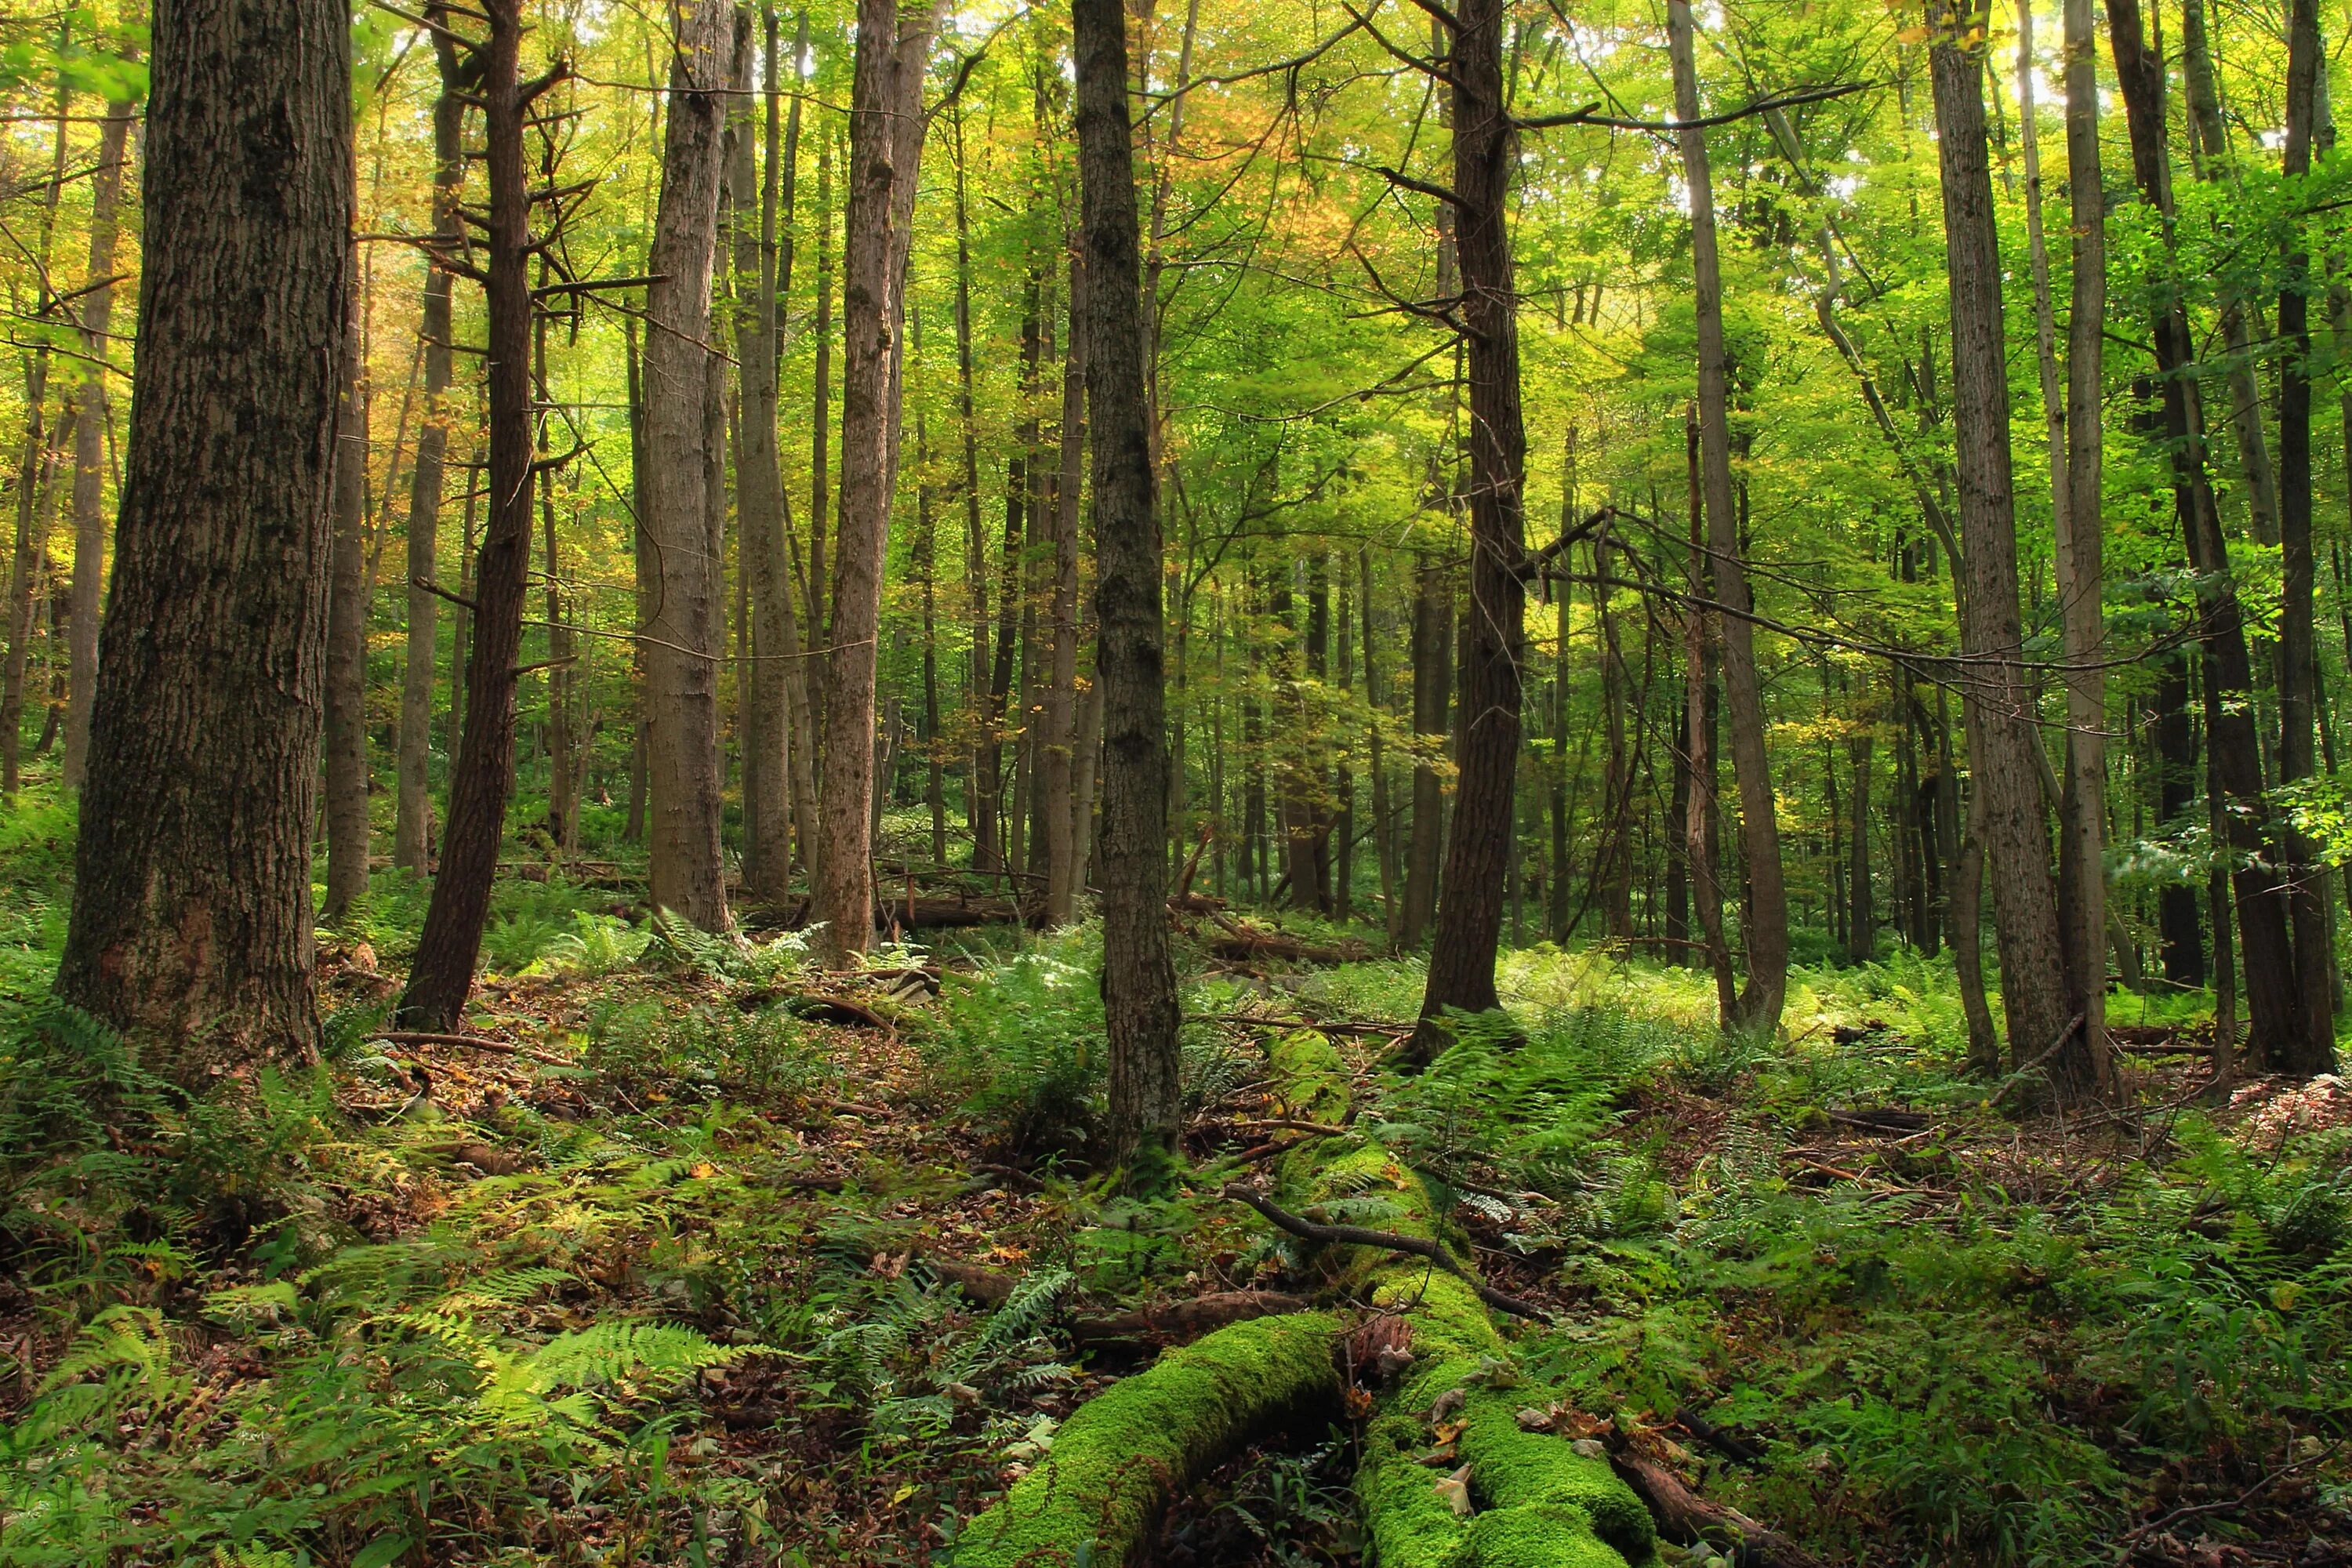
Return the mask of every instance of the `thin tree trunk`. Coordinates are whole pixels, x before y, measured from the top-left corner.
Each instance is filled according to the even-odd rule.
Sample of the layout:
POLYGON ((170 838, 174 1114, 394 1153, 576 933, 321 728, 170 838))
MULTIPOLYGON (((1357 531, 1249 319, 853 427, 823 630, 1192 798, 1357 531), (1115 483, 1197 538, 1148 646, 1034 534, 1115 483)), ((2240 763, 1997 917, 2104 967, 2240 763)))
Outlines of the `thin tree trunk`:
POLYGON ((988 579, 978 463, 971 293, 971 264, 961 104, 954 112, 954 200, 957 257, 955 315, 969 624, 968 685, 974 743, 965 779, 967 824, 973 844, 971 864, 975 870, 992 870, 1002 863, 997 843, 994 795, 997 752, 990 705, 992 669, 989 656, 988 579))
POLYGON ((1370 784, 1374 844, 1380 881, 1383 930, 1387 945, 1393 947, 1398 941, 1400 917, 1389 778, 1382 738, 1381 718, 1386 707, 1379 681, 1383 664, 1376 616, 1370 550, 1368 544, 1359 548, 1358 559, 1360 611, 1361 616, 1366 706, 1369 717, 1366 738, 1370 784))
MULTIPOLYGON (((811 646, 820 650, 827 649, 827 536, 834 524, 828 474, 829 446, 833 431, 832 377, 834 279, 832 167, 833 136, 829 129, 819 134, 816 227, 817 260, 811 448, 812 497, 810 516, 808 575, 804 586, 811 646)), ((822 706, 823 679, 829 660, 822 656, 812 662, 819 681, 819 711, 822 706)), ((877 8, 870 0, 860 11, 877 8)))
MULTIPOLYGON (((26 437, 19 470, 16 528, 8 589, 8 629, 4 668, 0 668, 0 804, 14 805, 19 784, 22 716, 40 560, 47 552, 48 491, 55 465, 46 422, 50 345, 45 337, 39 337, 26 362, 26 437)), ((33 257, 37 283, 33 319, 45 324, 56 307, 51 268, 56 214, 65 177, 69 89, 61 72, 57 93, 50 171, 41 196, 33 257)), ((69 39, 70 22, 60 24, 58 46, 62 52, 69 39)))
MULTIPOLYGON (((2019 659, 2021 640, 2009 447, 2009 403, 1996 238, 1979 54, 1948 38, 1930 49, 1937 119, 1952 327, 1953 416, 1959 487, 1959 525, 1965 557, 1954 569, 1967 577, 1962 648, 1977 664, 1965 712, 1985 854, 1992 882, 2011 1061, 2021 1064, 2063 1042, 2053 1075, 2076 1092, 2095 1091, 2103 1083, 2099 1062, 2068 1016, 2048 834, 2041 800, 2039 742, 2019 659)), ((1945 0, 1929 0, 1930 23, 1948 30, 1955 19, 1945 0)))
MULTIPOLYGON (((110 402, 102 370, 90 365, 78 395, 73 498, 75 542, 69 637, 68 703, 64 764, 65 783, 79 788, 85 779, 91 701, 97 678, 108 518, 103 502, 105 448, 110 428, 110 402)), ((84 298, 80 321, 83 352, 93 360, 106 359, 110 346, 120 202, 134 107, 130 101, 110 101, 92 180, 89 292, 84 298)))
MULTIPOLYGON (((2210 807, 2219 843, 2227 841, 2238 862, 2230 877, 2244 956, 2243 980, 2253 1055, 2262 1061, 2298 1039, 2300 1002, 2285 906, 2274 869, 2280 851, 2267 835, 2260 739, 2252 710, 2252 671, 2239 600, 2204 459, 2204 418, 2191 369, 2196 355, 2185 306, 2172 291, 2156 305, 2153 338, 2179 514, 2196 585, 2201 638, 2210 807)), ((2163 65, 2147 44, 2137 0, 2108 0, 2109 30, 2128 122, 2136 174, 2144 199, 2158 210, 2168 258, 2174 248, 2170 172, 2163 112, 2163 65)), ((2223 921, 2216 921, 2215 956, 2217 981, 2228 954, 2223 921)))
POLYGON ((520 0, 490 0, 488 45, 478 56, 486 129, 484 164, 489 185, 487 270, 489 426, 488 512, 474 576, 463 733, 453 772, 438 871, 399 1016, 409 1027, 445 1032, 456 1026, 470 991, 514 780, 517 668, 527 592, 532 533, 531 306, 527 265, 531 242, 524 156, 525 123, 532 100, 555 76, 520 82, 520 0))
POLYGON ((1866 720, 1847 743, 1853 775, 1851 804, 1847 949, 1850 961, 1860 965, 1875 960, 1875 918, 1869 842, 1872 825, 1871 800, 1874 729, 1866 720))
POLYGON ((341 4, 299 0, 259 10, 205 0, 175 0, 156 9, 144 185, 145 256, 137 323, 142 380, 131 421, 110 619, 101 637, 68 936, 56 986, 60 996, 140 1038, 144 1066, 201 1093, 255 1059, 308 1058, 318 1040, 309 845, 317 795, 338 352, 343 331, 353 190, 349 14, 341 4))
POLYGON ((1424 755, 1446 732, 1453 649, 1448 633, 1452 620, 1450 598, 1441 565, 1424 552, 1416 554, 1411 637, 1412 725, 1417 743, 1412 779, 1412 818, 1407 852, 1402 912, 1396 941, 1402 950, 1417 950, 1435 915, 1445 800, 1437 769, 1424 755))
POLYGON ((1074 760, 1076 747, 1080 490, 1085 437, 1085 382, 1088 352, 1083 262, 1074 255, 1069 270, 1070 327, 1066 353, 1060 447, 1060 479, 1054 520, 1051 615, 1052 651, 1041 747, 1047 883, 1046 917, 1049 924, 1066 924, 1074 918, 1080 885, 1076 879, 1074 760))
POLYGON ((1523 503, 1525 453, 1508 196, 1519 143, 1508 111, 1502 51, 1504 12, 1500 0, 1466 0, 1457 10, 1449 55, 1454 132, 1456 239, 1470 394, 1470 608, 1464 630, 1456 790, 1428 979, 1410 1056, 1432 1060, 1451 1038, 1441 1019, 1447 1008, 1479 1014, 1498 1007, 1495 969, 1511 837, 1521 720, 1525 556, 1523 503))
POLYGON ((367 891, 369 839, 365 697, 366 537, 365 496, 369 437, 369 401, 362 342, 362 295, 356 253, 347 264, 352 283, 347 297, 348 321, 338 359, 340 376, 324 684, 325 808, 329 854, 323 918, 338 920, 367 891))
MULTIPOLYGON (((1742 553, 1730 467, 1727 377, 1711 172, 1703 130, 1688 129, 1678 133, 1683 168, 1690 195, 1698 349, 1698 408, 1702 444, 1702 479, 1716 589, 1725 608, 1719 618, 1725 700, 1728 714, 1747 884, 1743 931, 1748 970, 1739 1018, 1746 1026, 1768 1032, 1777 1029, 1785 996, 1789 950, 1787 903, 1775 804, 1765 741, 1762 699, 1749 615, 1752 601, 1742 553)), ((1687 0, 1667 0, 1677 118, 1689 122, 1701 117, 1692 47, 1693 23, 1687 0)))
POLYGON ((1688 596, 1685 616, 1685 733, 1686 743, 1686 779, 1684 818, 1679 826, 1706 962, 1717 986, 1718 1026, 1728 1032, 1740 1017, 1737 979, 1723 927, 1715 822, 1716 805, 1715 727, 1708 605, 1714 602, 1710 560, 1705 546, 1701 427, 1695 405, 1687 416, 1685 432, 1689 533, 1685 564, 1688 596))
MULTIPOLYGON (((431 710, 439 600, 420 584, 434 582, 437 569, 437 523, 443 491, 450 416, 448 405, 453 366, 452 272, 429 256, 419 329, 423 341, 424 409, 411 482, 405 536, 407 577, 404 671, 398 739, 394 865, 422 873, 431 859, 431 710)), ((454 248, 461 238, 457 203, 464 178, 463 123, 467 77, 460 54, 449 38, 435 36, 441 87, 434 107, 434 216, 436 250, 454 248)))
POLYGON ((1106 745, 1101 844, 1105 954, 1102 984, 1108 1047, 1110 1136, 1114 1147, 1146 1174, 1172 1151, 1180 1126, 1178 1010, 1166 913, 1167 756, 1162 689, 1161 539, 1146 386, 1139 231, 1129 112, 1125 14, 1120 0, 1072 0, 1085 247, 1087 373, 1097 552, 1097 683, 1102 689, 1106 745))

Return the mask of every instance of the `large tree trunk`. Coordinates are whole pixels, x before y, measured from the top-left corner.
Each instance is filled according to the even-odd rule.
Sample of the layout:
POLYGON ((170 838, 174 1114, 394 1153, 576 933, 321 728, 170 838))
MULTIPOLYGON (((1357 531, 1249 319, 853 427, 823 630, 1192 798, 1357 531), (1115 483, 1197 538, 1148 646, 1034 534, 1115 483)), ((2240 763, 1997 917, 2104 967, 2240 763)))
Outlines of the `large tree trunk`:
POLYGON ((328 854, 324 918, 338 919, 367 891, 369 839, 365 719, 366 519, 365 492, 369 435, 368 395, 362 353, 362 293, 355 255, 346 262, 352 278, 344 337, 338 358, 340 376, 324 681, 325 800, 328 854))
MULTIPOLYGON (((2156 305, 2153 338, 2179 514, 2196 584, 2207 729, 2206 745, 2211 817, 2239 862, 2229 876, 2244 955, 2243 980, 2253 1053, 2260 1060, 2298 1038, 2300 1003, 2285 906, 2274 868, 2280 850, 2267 833, 2261 744, 2252 710, 2252 674, 2241 608, 2203 455, 2206 425, 2192 369, 2197 355, 2185 307, 2175 291, 2156 305)), ((2170 174, 2163 108, 2164 67, 2147 45, 2137 0, 2108 0, 2109 28, 2129 131, 2136 176, 2145 199, 2158 211, 2168 253, 2173 249, 2170 174)), ((2214 962, 2217 984, 2228 956, 2223 921, 2216 921, 2214 962)))
POLYGON ((876 679, 883 571, 893 488, 897 416, 895 346, 903 315, 902 280, 908 237, 901 205, 901 184, 908 203, 919 171, 919 134, 901 135, 905 125, 921 125, 923 79, 937 12, 917 5, 901 14, 893 0, 860 0, 851 120, 851 149, 844 256, 844 355, 841 511, 831 625, 832 656, 824 699, 824 777, 813 918, 824 923, 820 947, 827 961, 840 963, 871 944, 873 908, 871 843, 875 782, 876 679))
MULTIPOLYGON (((434 681, 438 599, 420 584, 433 582, 437 569, 437 521, 445 479, 453 366, 452 272, 436 261, 429 261, 421 311, 425 405, 411 482, 406 532, 406 619, 404 674, 398 738, 396 817, 393 863, 422 873, 430 859, 431 698, 434 681)), ((436 247, 447 250, 462 238, 457 205, 464 177, 463 122, 467 74, 459 52, 450 39, 435 37, 442 88, 434 107, 434 214, 436 247)))
MULTIPOLYGON (((1965 714, 1988 867, 1991 873, 2010 1049, 2016 1063, 2038 1058, 2066 1037, 2053 1075, 2080 1091, 2098 1088, 2101 1066, 2070 1023, 2031 694, 2023 677, 2010 454, 2010 416, 1998 255, 1981 87, 1982 61, 1976 49, 1946 36, 1931 50, 1939 142, 1952 331, 1953 414, 1964 559, 1955 568, 1966 576, 1961 644, 1976 666, 1965 714)), ((1948 32, 1958 21, 1944 0, 1930 0, 1930 23, 1948 32)))
POLYGON ((1502 61, 1503 7, 1498 0, 1468 0, 1458 8, 1450 51, 1458 257, 1470 393, 1470 608, 1463 640, 1457 784, 1428 981, 1410 1054, 1426 1062, 1450 1040, 1440 1020, 1444 1009, 1486 1012, 1498 1006, 1494 975, 1512 833, 1522 697, 1525 436, 1522 416, 1508 195, 1518 140, 1508 112, 1502 61))
POLYGON ((338 353, 343 329, 352 195, 349 16, 340 2, 293 0, 262 10, 208 0, 164 0, 155 7, 142 230, 149 237, 138 316, 142 374, 129 437, 112 598, 94 698, 69 934, 56 987, 65 999, 142 1038, 149 1066, 198 1089, 260 1058, 307 1056, 317 1038, 309 846, 317 791, 338 353))
POLYGON ((425 924, 398 1013, 407 1027, 441 1031, 456 1027, 471 986, 503 836, 504 815, 513 787, 517 676, 532 541, 531 303, 527 268, 530 241, 523 142, 530 101, 551 79, 520 82, 520 0, 489 0, 488 45, 476 54, 486 130, 483 163, 489 191, 485 283, 488 313, 488 512, 470 587, 473 610, 460 625, 467 656, 462 736, 453 771, 439 862, 425 924))
MULTIPOLYGON (((2291 785, 2315 773, 2314 723, 2318 682, 2314 625, 2315 565, 2312 547, 2311 336, 2308 327, 2310 260, 2299 238, 2291 242, 2277 306, 2276 329, 2286 349, 2281 363, 2279 491, 2283 589, 2278 652, 2281 784, 2291 785)), ((2286 1037, 2269 1041, 2268 1067, 2306 1077, 2334 1069, 2334 983, 2326 868, 2315 844, 2290 822, 2282 825, 2297 1002, 2296 1026, 2286 1037)), ((2319 74, 2325 68, 2315 0, 2290 0, 2284 174, 2294 180, 2310 173, 2319 74)))
POLYGON ((722 864, 715 613, 721 600, 719 558, 711 546, 708 463, 711 289, 720 178, 722 121, 735 34, 730 11, 720 0, 693 0, 681 12, 669 93, 662 188, 650 258, 646 352, 646 520, 656 551, 653 612, 645 629, 650 786, 649 884, 653 903, 708 931, 729 924, 722 864))
MULTIPOLYGON (((1742 931, 1748 972, 1738 1009, 1744 1026, 1768 1032, 1777 1028, 1785 996, 1789 951, 1787 903, 1775 804, 1766 748, 1762 699, 1749 617, 1752 602, 1744 561, 1730 467, 1727 374, 1710 164, 1702 129, 1679 132, 1682 163, 1690 199, 1698 360, 1698 409, 1708 547, 1719 603, 1719 640, 1747 884, 1742 931)), ((1667 0, 1677 119, 1688 122, 1700 117, 1692 47, 1693 24, 1687 0, 1667 0)))
POLYGON ((1080 170, 1085 237, 1087 376, 1097 552, 1097 683, 1102 689, 1105 743, 1100 854, 1105 952, 1102 984, 1108 1046, 1110 1124, 1115 1147, 1150 1161, 1172 1150, 1180 1127, 1178 1009, 1167 920, 1167 746, 1164 730, 1160 529, 1146 387, 1139 230, 1129 109, 1125 14, 1120 0, 1072 0, 1080 170))
MULTIPOLYGON (((110 403, 102 370, 91 364, 76 398, 75 472, 72 499, 75 537, 69 644, 68 702, 64 760, 65 783, 78 788, 85 780, 91 703, 97 676, 108 518, 103 503, 105 449, 110 421, 110 403)), ((84 297, 81 317, 83 352, 93 360, 106 360, 110 346, 120 200, 134 105, 128 101, 110 102, 92 181, 89 293, 84 297)))

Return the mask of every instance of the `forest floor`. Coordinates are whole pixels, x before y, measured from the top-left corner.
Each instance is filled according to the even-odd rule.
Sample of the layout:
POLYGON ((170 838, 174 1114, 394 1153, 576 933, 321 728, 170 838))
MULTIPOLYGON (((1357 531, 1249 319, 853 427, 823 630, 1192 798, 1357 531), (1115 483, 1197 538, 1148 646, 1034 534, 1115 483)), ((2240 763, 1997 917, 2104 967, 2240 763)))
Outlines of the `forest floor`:
MULTIPOLYGON (((948 1560, 957 1531, 1050 1449, 1057 1423, 1173 1336, 1115 1314, 1230 1289, 1310 1284, 1299 1247, 1219 1192, 1294 1139, 1263 1049, 1282 1023, 1339 1026, 1363 1128, 1430 1180, 1490 1281, 1555 1314, 1512 1331, 1513 1375, 1549 1393, 1553 1428, 1643 1454, 1835 1563, 2230 1564, 2352 1563, 2350 1089, 2256 1081, 2214 1094, 2195 1055, 2135 1055, 2127 1108, 2074 1117, 2030 1106, 2033 1084, 1967 1079, 1949 977, 1927 960, 1799 973, 1782 1041, 1729 1040, 1713 1029, 1702 977, 1605 950, 1513 953, 1502 977, 1524 1039, 1472 1027, 1434 1072, 1402 1078, 1381 1057, 1421 988, 1410 961, 1281 970, 1185 953, 1187 1168, 1164 1199, 1119 1196, 1087 1160, 1103 1068, 1088 930, 1047 939, 992 929, 882 953, 858 983, 812 972, 791 935, 737 944, 655 929, 610 889, 506 882, 466 1046, 377 1036, 421 900, 393 877, 323 944, 330 1059, 192 1108, 147 1082, 104 1033, 39 1001, 71 825, 30 816, 0 851, 0 981, 12 994, 0 1049, 0 1564, 915 1563, 948 1560)), ((1160 1533, 1156 1565, 1360 1562, 1346 1422, 1269 1436, 1181 1499, 1160 1533)), ((2194 1047, 2197 1004, 2117 998, 2142 1047, 2194 1047)))

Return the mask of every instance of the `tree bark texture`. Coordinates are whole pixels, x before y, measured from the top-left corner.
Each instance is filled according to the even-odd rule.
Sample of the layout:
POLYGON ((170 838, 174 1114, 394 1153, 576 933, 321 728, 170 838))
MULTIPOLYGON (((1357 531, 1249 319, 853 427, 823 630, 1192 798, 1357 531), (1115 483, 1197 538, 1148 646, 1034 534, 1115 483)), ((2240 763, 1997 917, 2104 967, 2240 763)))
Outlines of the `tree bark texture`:
POLYGON ((1470 395, 1470 603, 1463 637, 1456 790, 1428 980, 1411 1054, 1427 1061, 1449 1040, 1439 1020, 1447 1008, 1476 1013, 1498 1006, 1494 974, 1512 836, 1522 696, 1525 447, 1508 197, 1518 142, 1507 105, 1501 49, 1505 11, 1499 0, 1470 0, 1459 7, 1450 49, 1458 259, 1470 395))
POLYGON ((858 0, 858 45, 853 83, 843 271, 844 358, 840 529, 836 542, 830 659, 824 705, 824 753, 813 917, 823 923, 819 950, 829 962, 839 963, 871 945, 873 908, 871 843, 874 795, 877 641, 889 511, 894 486, 896 342, 903 317, 902 275, 908 241, 900 216, 899 185, 918 178, 919 139, 900 146, 900 121, 920 120, 922 89, 934 13, 918 5, 901 14, 895 0, 858 0))
POLYGON ((707 931, 729 925, 722 862, 716 620, 722 595, 721 555, 712 545, 708 445, 712 281, 721 171, 721 136, 734 39, 732 11, 720 0, 692 0, 678 10, 678 45, 672 62, 662 186, 650 256, 646 349, 646 519, 656 554, 652 605, 645 628, 650 786, 649 886, 653 903, 707 931))
POLYGON ((1179 1016, 1167 916, 1167 747, 1163 710, 1162 545, 1146 386, 1139 226, 1128 94, 1129 63, 1121 0, 1073 0, 1087 316, 1087 390, 1091 426, 1098 637, 1096 679, 1103 693, 1103 816, 1099 844, 1105 952, 1102 984, 1108 1042, 1109 1106, 1113 1142, 1122 1151, 1172 1148, 1180 1127, 1179 1016))
POLYGON ((317 794, 336 390, 353 202, 348 11, 340 4, 296 0, 260 9, 215 0, 163 0, 155 8, 138 334, 142 361, 131 420, 110 616, 101 637, 69 934, 57 984, 61 996, 142 1039, 149 1066, 194 1088, 261 1058, 307 1056, 317 1038, 309 845, 317 794))
MULTIPOLYGON (((2048 831, 2042 809, 2038 748, 2031 697, 2023 678, 2010 447, 2010 406, 1979 46, 1965 47, 1950 34, 1963 20, 1942 0, 1930 0, 1929 21, 1945 34, 1930 50, 1939 139, 1952 332, 1953 417, 1966 593, 1961 636, 1969 684, 1964 710, 1975 788, 1981 802, 1984 853, 1992 879, 2005 1015, 2012 1059, 2021 1064, 2056 1045, 2068 1019, 2048 831)), ((2076 1029, 2057 1059, 2057 1076, 2087 1086, 2097 1080, 2076 1029)))

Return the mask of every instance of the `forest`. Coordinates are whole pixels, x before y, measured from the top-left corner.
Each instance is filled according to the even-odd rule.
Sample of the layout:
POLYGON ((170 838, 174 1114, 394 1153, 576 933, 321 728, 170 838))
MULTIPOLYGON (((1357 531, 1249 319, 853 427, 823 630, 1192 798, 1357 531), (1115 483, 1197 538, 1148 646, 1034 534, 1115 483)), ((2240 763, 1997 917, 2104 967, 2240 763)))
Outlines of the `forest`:
POLYGON ((2352 889, 2352 172, 2331 107, 2352 43, 2347 0, 0 0, 0 1568, 937 1564, 939 1568, 2058 1568, 2352 1564, 2352 1089, 2337 1074, 2352 889))

